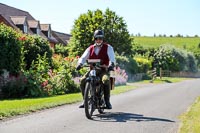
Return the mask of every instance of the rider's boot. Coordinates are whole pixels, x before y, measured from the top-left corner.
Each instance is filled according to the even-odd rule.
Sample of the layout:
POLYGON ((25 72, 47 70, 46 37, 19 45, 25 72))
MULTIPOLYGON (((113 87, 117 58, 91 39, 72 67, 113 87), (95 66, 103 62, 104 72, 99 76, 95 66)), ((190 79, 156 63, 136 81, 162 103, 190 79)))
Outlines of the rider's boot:
POLYGON ((107 86, 108 87, 104 86, 104 97, 106 105, 107 110, 108 109, 112 109, 112 106, 110 102, 110 88, 111 87, 107 86))
POLYGON ((84 108, 84 100, 80 106, 79 104, 79 108, 84 108))

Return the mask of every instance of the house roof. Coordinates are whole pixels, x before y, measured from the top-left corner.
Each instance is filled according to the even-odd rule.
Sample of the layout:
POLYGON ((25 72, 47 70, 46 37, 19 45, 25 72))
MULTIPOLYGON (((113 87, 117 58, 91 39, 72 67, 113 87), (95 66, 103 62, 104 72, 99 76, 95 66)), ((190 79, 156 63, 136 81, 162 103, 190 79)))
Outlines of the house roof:
POLYGON ((10 17, 11 16, 26 16, 26 19, 29 20, 35 20, 35 18, 33 17, 27 12, 13 7, 0 3, 0 13, 8 22, 12 23, 12 21, 10 17))
POLYGON ((40 27, 39 21, 35 20, 29 20, 27 21, 30 28, 36 28, 40 27))
MULTIPOLYGON (((51 24, 40 24, 41 30, 42 31, 49 32, 47 31, 51 30, 51 24)), ((55 43, 59 43, 57 39, 52 35, 49 37, 48 36, 48 40, 51 42, 55 43)))
POLYGON ((10 24, 0 13, 0 20, 5 24, 8 26, 11 26, 12 28, 12 24, 10 24))
POLYGON ((40 24, 41 30, 44 31, 48 31, 50 28, 50 24, 40 24))
POLYGON ((10 16, 10 17, 12 21, 15 25, 21 25, 22 23, 22 25, 26 23, 26 16, 10 16))
MULTIPOLYGON (((22 24, 25 19, 26 19, 29 26, 28 30, 28 33, 33 35, 34 33, 29 28, 37 28, 38 25, 40 27, 39 21, 38 21, 27 12, 10 6, 0 3, 0 13, 3 18, 4 16, 4 18, 13 28, 18 29, 17 24, 22 24)), ((47 38, 41 31, 39 35, 45 38, 47 38)))
POLYGON ((61 43, 65 45, 67 45, 68 44, 71 37, 71 35, 69 34, 59 32, 55 31, 52 31, 52 35, 61 43))
MULTIPOLYGON (((24 23, 27 19, 28 27, 29 25, 28 32, 30 34, 34 34, 31 30, 30 28, 35 28, 40 27, 41 31, 48 31, 50 29, 51 31, 51 25, 49 24, 39 24, 41 23, 34 18, 34 17, 29 14, 29 12, 24 11, 7 5, 0 3, 0 17, 4 18, 4 20, 7 24, 8 25, 12 26, 13 28, 17 29, 19 28, 15 25, 21 24, 25 24, 24 23)), ((40 36, 41 36, 47 39, 51 42, 57 43, 59 42, 65 45, 67 45, 69 40, 71 36, 70 34, 67 34, 55 31, 52 31, 52 36, 48 38, 41 32, 40 31, 40 36)))

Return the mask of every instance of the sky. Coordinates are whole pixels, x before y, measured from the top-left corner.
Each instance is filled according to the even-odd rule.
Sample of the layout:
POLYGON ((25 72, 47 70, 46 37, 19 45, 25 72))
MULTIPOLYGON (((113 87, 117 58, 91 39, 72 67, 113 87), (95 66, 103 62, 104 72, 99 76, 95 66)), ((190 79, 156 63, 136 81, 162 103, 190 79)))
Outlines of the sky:
POLYGON ((40 21, 40 23, 45 24, 51 24, 52 29, 61 32, 70 34, 72 28, 76 19, 81 15, 79 14, 87 13, 88 10, 94 11, 98 9, 102 10, 104 12, 108 8, 116 13, 119 17, 123 17, 123 19, 127 25, 128 32, 134 35, 139 33, 143 36, 150 36, 162 34, 166 34, 167 36, 180 34, 185 36, 187 35, 191 36, 198 35, 200 36, 200 0, 0 0, 0 4, 1 3, 23 10, 29 12, 35 19, 40 21))

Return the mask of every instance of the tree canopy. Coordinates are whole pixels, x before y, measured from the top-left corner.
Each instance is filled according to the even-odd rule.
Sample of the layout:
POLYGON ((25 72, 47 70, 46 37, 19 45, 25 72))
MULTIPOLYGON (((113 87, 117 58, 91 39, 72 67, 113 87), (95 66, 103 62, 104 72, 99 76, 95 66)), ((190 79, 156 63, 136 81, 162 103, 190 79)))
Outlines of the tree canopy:
POLYGON ((73 28, 71 32, 72 36, 72 38, 68 46, 69 50, 69 55, 75 56, 79 55, 80 56, 89 45, 94 42, 93 37, 94 31, 98 29, 103 30, 105 35, 105 39, 104 39, 107 43, 111 44, 116 52, 120 54, 129 55, 132 53, 132 47, 129 33, 127 29, 127 26, 125 22, 122 17, 119 17, 116 13, 112 11, 107 8, 104 14, 99 8, 95 11, 88 10, 88 12, 84 14, 81 14, 77 20, 75 20, 73 28))

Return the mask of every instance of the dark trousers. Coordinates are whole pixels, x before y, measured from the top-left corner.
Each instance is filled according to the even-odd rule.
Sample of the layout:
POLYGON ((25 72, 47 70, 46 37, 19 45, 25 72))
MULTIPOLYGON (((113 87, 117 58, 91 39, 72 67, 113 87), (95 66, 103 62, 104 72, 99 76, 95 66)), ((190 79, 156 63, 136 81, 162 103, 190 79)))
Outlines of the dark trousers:
MULTIPOLYGON (((110 78, 108 73, 104 71, 97 71, 97 75, 99 75, 102 81, 104 90, 104 98, 106 102, 109 102, 110 100, 110 87, 111 89, 110 82, 110 78)), ((80 80, 80 88, 82 93, 83 99, 84 97, 85 87, 86 83, 86 79, 89 75, 89 72, 87 72, 80 80)))

